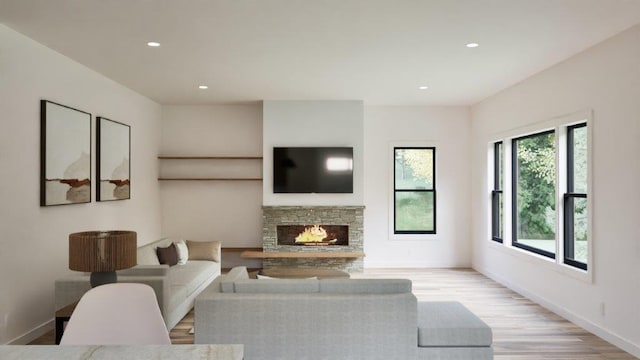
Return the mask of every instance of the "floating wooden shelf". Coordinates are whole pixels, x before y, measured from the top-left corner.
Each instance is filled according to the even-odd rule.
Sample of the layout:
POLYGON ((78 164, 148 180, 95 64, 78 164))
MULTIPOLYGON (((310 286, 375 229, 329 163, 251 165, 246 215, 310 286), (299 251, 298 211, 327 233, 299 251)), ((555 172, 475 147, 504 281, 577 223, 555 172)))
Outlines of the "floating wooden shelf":
POLYGON ((158 159, 163 160, 261 160, 264 158, 260 156, 158 156, 158 159))
POLYGON ((158 178, 159 181, 261 181, 264 179, 260 178, 158 178))
MULTIPOLYGON (((261 156, 170 156, 162 155, 157 157, 160 160, 261 160, 264 158, 261 156)), ((221 178, 217 177, 213 178, 169 178, 161 177, 157 179, 160 181, 262 181, 262 178, 221 178)))
POLYGON ((258 259, 271 258, 360 258, 365 257, 364 252, 346 252, 328 251, 316 252, 318 251, 311 252, 307 251, 303 252, 274 252, 252 251, 245 251, 241 253, 241 257, 246 258, 254 258, 258 259))
POLYGON ((222 247, 221 252, 224 253, 232 253, 248 251, 262 251, 263 247, 222 247))

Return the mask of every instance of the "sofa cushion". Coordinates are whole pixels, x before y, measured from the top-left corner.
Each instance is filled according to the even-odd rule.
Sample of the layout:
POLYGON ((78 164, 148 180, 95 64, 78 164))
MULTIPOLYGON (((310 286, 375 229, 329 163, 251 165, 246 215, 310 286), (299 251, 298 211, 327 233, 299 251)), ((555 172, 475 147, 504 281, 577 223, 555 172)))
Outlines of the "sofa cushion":
POLYGON ((222 292, 229 293, 233 293, 235 290, 234 285, 235 281, 240 280, 244 280, 249 279, 249 275, 246 267, 242 266, 238 266, 231 269, 223 278, 220 283, 220 288, 222 292))
POLYGON ((237 280, 234 284, 234 289, 236 293, 249 293, 276 294, 281 293, 285 294, 304 293, 315 293, 319 292, 319 287, 318 280, 310 279, 277 279, 268 281, 253 279, 246 280, 237 280))
POLYGON ((320 292, 324 293, 343 294, 380 294, 403 293, 410 293, 412 289, 412 284, 410 280, 404 279, 323 279, 319 281, 320 288, 320 292))
POLYGON ((176 249, 178 257, 178 265, 182 265, 186 264, 189 258, 189 255, 188 248, 184 240, 179 240, 181 241, 174 242, 176 249))
POLYGON ((156 250, 160 264, 166 264, 170 266, 175 266, 178 262, 178 258, 177 251, 175 245, 173 243, 167 247, 158 247, 156 250))
POLYGON ((204 261, 192 260, 181 266, 175 266, 170 269, 170 286, 183 286, 185 291, 185 297, 190 296, 205 280, 214 276, 217 271, 216 264, 210 261, 204 261))
POLYGON ((137 265, 160 265, 157 255, 156 250, 156 246, 144 246, 137 249, 137 265))
POLYGON ((220 262, 220 252, 221 242, 217 241, 207 241, 209 242, 193 241, 187 240, 186 243, 188 248, 189 254, 189 260, 206 260, 220 262))
POLYGON ((492 342, 492 333, 491 328, 459 302, 418 302, 418 347, 456 347, 491 346, 492 342))
POLYGON ((156 247, 164 247, 169 246, 172 242, 169 238, 164 238, 159 240, 146 244, 137 248, 137 265, 160 265, 156 252, 156 247))

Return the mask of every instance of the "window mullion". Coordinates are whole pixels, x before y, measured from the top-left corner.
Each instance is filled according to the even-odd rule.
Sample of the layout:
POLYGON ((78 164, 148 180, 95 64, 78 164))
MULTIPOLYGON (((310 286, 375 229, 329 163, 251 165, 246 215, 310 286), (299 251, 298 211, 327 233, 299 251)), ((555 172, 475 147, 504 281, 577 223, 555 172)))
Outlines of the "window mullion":
POLYGON ((503 244, 507 244, 507 246, 512 246, 513 236, 513 232, 512 201, 508 200, 513 198, 514 194, 511 180, 513 171, 512 161, 508 161, 512 158, 512 141, 505 141, 503 143, 503 151, 502 158, 504 167, 503 174, 503 202, 504 210, 503 208, 504 219, 503 240, 503 244))
POLYGON ((562 144, 567 144, 568 136, 568 132, 565 126, 560 126, 556 128, 556 157, 555 162, 557 171, 556 172, 556 253, 557 255, 555 259, 556 263, 560 264, 564 261, 566 248, 565 229, 565 204, 564 195, 567 191, 567 186, 568 173, 566 170, 569 166, 568 148, 562 144))

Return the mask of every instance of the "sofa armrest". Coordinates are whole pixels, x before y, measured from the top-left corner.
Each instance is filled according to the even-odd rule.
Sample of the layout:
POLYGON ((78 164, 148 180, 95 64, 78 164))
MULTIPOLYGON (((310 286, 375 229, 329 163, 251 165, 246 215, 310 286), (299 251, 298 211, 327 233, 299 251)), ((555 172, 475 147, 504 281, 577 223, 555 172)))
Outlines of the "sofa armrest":
POLYGON ((91 288, 89 277, 88 275, 81 274, 79 275, 72 275, 55 281, 55 297, 54 301, 55 311, 56 311, 66 306, 79 301, 82 296, 91 288))
POLYGON ((235 291, 234 286, 235 281, 243 279, 249 279, 247 268, 244 266, 239 266, 233 268, 221 279, 220 284, 222 292, 229 292, 231 293, 235 291))

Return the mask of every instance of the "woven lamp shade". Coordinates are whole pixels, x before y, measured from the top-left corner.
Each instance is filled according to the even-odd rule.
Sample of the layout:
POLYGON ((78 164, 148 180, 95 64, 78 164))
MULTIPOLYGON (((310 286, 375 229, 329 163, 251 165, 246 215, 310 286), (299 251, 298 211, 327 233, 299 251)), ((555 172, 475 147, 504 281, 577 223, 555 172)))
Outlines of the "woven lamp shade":
POLYGON ((85 232, 73 233, 69 235, 69 268, 72 270, 90 272, 103 272, 114 271, 129 268, 137 265, 137 233, 133 231, 89 231, 85 232))

